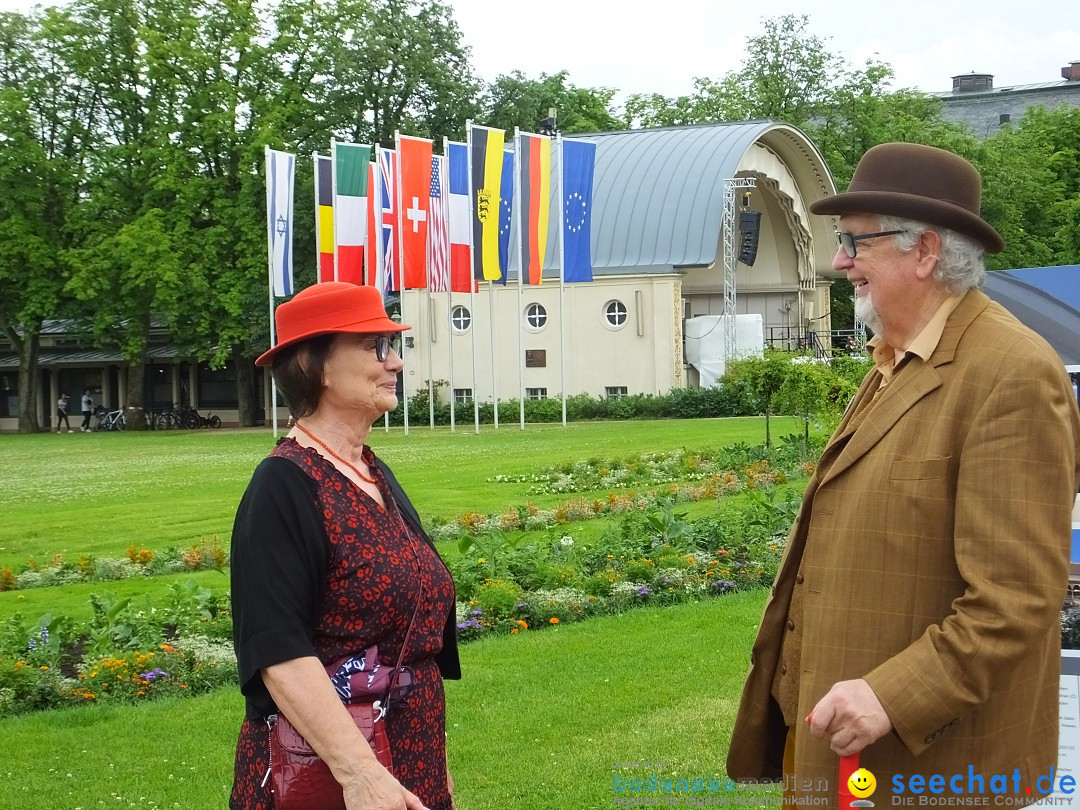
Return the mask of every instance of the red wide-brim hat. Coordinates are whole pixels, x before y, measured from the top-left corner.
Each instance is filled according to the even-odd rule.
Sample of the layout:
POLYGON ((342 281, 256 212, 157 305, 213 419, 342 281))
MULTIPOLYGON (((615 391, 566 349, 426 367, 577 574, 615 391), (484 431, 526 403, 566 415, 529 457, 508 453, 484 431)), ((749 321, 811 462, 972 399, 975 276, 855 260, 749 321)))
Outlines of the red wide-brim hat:
POLYGON ((255 361, 257 366, 269 366, 279 350, 314 336, 337 333, 380 334, 410 330, 411 326, 395 322, 387 316, 379 290, 371 286, 359 286, 346 282, 324 282, 308 287, 295 295, 291 300, 276 307, 275 318, 277 343, 255 361))

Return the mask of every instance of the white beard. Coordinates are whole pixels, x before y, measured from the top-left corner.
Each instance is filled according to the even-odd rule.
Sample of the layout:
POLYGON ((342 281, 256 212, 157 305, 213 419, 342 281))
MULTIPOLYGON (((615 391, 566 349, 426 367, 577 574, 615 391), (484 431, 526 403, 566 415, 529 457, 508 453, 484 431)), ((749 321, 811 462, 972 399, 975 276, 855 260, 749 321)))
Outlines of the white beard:
POLYGON ((870 328, 876 335, 880 335, 883 330, 883 325, 880 317, 876 309, 873 304, 870 294, 862 296, 856 295, 854 306, 854 311, 859 320, 866 326, 870 328))

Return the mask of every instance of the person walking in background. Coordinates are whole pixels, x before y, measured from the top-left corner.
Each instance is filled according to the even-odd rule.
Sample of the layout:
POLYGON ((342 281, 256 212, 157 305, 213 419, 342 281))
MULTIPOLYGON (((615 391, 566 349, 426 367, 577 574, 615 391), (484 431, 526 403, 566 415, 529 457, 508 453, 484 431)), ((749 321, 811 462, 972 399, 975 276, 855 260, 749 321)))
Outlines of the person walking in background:
POLYGON ((67 410, 68 406, 69 398, 68 394, 64 393, 59 398, 57 402, 57 433, 63 433, 65 427, 69 434, 74 432, 70 427, 67 410))
POLYGON ((81 399, 81 410, 83 417, 81 428, 82 432, 90 432, 90 422, 95 404, 89 389, 86 389, 81 399))
POLYGON ((240 504, 233 528, 231 562, 234 638, 241 686, 247 708, 236 751, 231 810, 270 810, 275 804, 269 781, 267 718, 281 712, 304 736, 341 784, 347 810, 376 807, 397 810, 452 810, 451 785, 446 759, 444 679, 461 677, 456 644, 455 588, 450 574, 423 529, 416 512, 390 470, 365 443, 373 423, 398 405, 397 377, 404 365, 397 351, 403 326, 388 319, 377 289, 327 281, 305 289, 275 311, 278 344, 257 359, 257 366, 269 366, 293 417, 291 430, 255 471, 240 504), (381 664, 393 666, 400 658, 413 672, 407 696, 391 699, 384 721, 393 763, 393 774, 381 765, 351 719, 324 667, 351 656, 355 659, 376 643, 381 664))
POLYGON ((854 284, 858 317, 876 333, 870 342, 874 363, 824 452, 805 492, 757 635, 726 761, 732 779, 784 778, 785 798, 836 804, 838 757, 858 753, 879 786, 908 788, 913 774, 1021 774, 1021 803, 1041 798, 1030 790, 1040 775, 1052 780, 1058 757, 1060 612, 1066 590, 1072 504, 1080 482, 1080 418, 1062 362, 1047 343, 977 289, 984 276, 983 251, 999 252, 1003 239, 980 217, 981 179, 975 167, 955 154, 928 146, 894 143, 873 147, 859 162, 847 192, 811 203, 812 213, 839 216, 838 248, 832 265, 854 284))

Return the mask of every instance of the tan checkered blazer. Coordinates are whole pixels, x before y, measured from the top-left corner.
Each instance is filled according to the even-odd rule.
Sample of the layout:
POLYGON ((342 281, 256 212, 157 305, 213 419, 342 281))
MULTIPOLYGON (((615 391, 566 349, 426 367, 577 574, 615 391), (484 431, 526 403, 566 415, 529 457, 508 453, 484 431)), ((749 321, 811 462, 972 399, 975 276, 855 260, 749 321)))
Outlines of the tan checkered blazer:
MULTIPOLYGON (((838 681, 865 677, 883 703, 895 730, 863 751, 861 763, 875 774, 882 801, 888 805, 892 775, 968 773, 968 765, 986 774, 1022 772, 1024 783, 1056 767, 1059 672, 1059 614, 1066 586, 1072 503, 1080 481, 1080 415, 1060 359, 1046 343, 982 293, 972 290, 950 316, 938 347, 928 362, 912 357, 853 433, 848 425, 876 386, 877 371, 870 372, 823 455, 819 471, 809 483, 755 641, 727 762, 732 778, 766 777, 782 748, 785 730, 769 694, 794 587, 805 588, 798 690, 800 719, 838 681), (814 543, 814 567, 803 568, 803 549, 814 543)), ((827 781, 834 801, 838 758, 803 727, 797 738, 795 776, 827 781)))

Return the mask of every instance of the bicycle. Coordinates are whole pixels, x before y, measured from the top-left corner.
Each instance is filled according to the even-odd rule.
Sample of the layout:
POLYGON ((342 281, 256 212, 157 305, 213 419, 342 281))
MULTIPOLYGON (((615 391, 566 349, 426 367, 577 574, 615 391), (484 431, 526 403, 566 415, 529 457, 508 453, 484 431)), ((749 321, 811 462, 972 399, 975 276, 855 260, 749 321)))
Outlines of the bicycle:
POLYGON ((120 431, 125 429, 126 425, 126 420, 124 414, 124 409, 120 408, 112 411, 107 411, 104 407, 99 407, 96 412, 97 420, 95 427, 95 431, 120 431))
POLYGON ((154 419, 154 428, 159 430, 178 429, 191 429, 199 426, 199 419, 193 408, 189 406, 179 406, 175 404, 167 410, 159 412, 154 419))
POLYGON ((191 413, 194 415, 198 422, 198 427, 203 428, 209 428, 216 429, 221 427, 221 418, 209 411, 206 416, 201 416, 193 407, 191 413))

